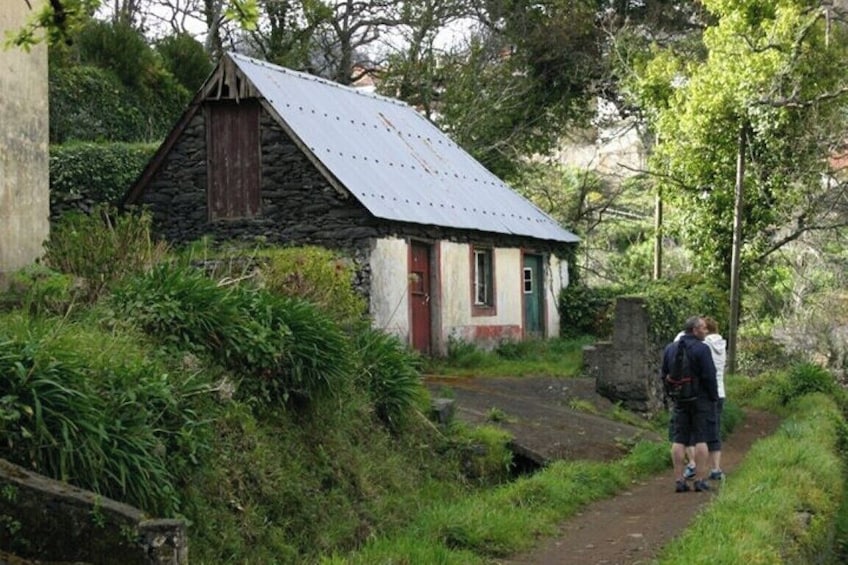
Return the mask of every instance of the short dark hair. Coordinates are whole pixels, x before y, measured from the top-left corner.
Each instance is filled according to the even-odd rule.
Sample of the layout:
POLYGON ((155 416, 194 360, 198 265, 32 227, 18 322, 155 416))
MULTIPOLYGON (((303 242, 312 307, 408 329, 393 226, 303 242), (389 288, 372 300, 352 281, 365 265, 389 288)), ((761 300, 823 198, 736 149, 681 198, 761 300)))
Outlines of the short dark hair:
POLYGON ((704 322, 701 316, 691 316, 685 321, 683 331, 688 334, 693 333, 694 329, 704 322))

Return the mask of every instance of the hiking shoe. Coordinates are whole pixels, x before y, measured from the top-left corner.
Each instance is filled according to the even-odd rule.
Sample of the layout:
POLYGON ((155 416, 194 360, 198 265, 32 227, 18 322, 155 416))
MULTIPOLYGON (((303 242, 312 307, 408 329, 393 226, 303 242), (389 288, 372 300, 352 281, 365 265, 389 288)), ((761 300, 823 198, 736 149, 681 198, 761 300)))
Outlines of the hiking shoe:
POLYGON ((720 470, 713 469, 710 473, 708 478, 711 480, 717 480, 715 481, 724 480, 725 476, 723 472, 720 470))
POLYGON ((688 492, 690 489, 688 485, 685 480, 676 480, 675 492, 679 493, 684 492, 688 492))
POLYGON ((683 475, 685 479, 690 480, 694 478, 696 474, 696 467, 687 465, 684 470, 684 471, 683 475))
POLYGON ((694 488, 695 492, 706 492, 711 490, 709 484, 704 480, 699 480, 694 482, 694 488))

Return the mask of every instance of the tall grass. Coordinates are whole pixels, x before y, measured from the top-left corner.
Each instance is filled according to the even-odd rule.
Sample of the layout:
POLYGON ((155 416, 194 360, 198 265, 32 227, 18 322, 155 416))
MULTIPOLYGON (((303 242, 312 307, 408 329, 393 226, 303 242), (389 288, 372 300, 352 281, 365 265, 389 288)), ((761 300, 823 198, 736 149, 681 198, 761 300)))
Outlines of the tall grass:
POLYGON ((584 337, 576 339, 527 340, 519 342, 504 341, 490 351, 484 350, 469 342, 454 338, 449 340, 448 353, 445 358, 428 360, 424 369, 427 373, 460 376, 484 375, 493 377, 508 376, 520 377, 526 376, 571 377, 579 375, 582 368, 582 347, 591 342, 592 338, 584 337))
MULTIPOLYGON (((150 512, 172 516, 181 506, 177 490, 177 473, 188 465, 183 450, 195 451, 200 440, 194 435, 203 424, 193 410, 181 402, 194 385, 173 383, 158 363, 140 363, 130 342, 116 348, 114 338, 93 328, 52 318, 38 319, 9 315, 0 322, 0 407, 3 442, 0 452, 6 458, 44 474, 138 506, 150 512), (85 354, 104 344, 116 356, 109 361, 85 354)), ((199 383, 193 390, 204 390, 199 383)))

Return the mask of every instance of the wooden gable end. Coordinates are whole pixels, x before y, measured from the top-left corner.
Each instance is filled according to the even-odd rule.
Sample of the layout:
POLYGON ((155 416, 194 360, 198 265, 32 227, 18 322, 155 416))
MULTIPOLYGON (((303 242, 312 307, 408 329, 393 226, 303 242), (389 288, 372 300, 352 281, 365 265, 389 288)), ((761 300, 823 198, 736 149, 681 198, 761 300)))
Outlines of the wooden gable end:
POLYGON ((249 100, 212 102, 206 105, 207 120, 208 198, 209 220, 251 218, 260 213, 261 168, 260 155, 260 104, 253 98, 249 100))

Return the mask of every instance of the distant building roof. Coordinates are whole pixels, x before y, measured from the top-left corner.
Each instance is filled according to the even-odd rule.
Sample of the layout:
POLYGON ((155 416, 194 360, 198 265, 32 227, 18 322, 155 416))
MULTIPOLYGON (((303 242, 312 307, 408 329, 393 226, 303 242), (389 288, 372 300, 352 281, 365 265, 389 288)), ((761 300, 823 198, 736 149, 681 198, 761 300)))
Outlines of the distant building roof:
POLYGON ((326 80, 237 54, 230 55, 238 68, 314 155, 373 215, 385 219, 518 235, 565 242, 578 242, 578 238, 486 169, 425 118, 405 103, 340 85, 326 80))

